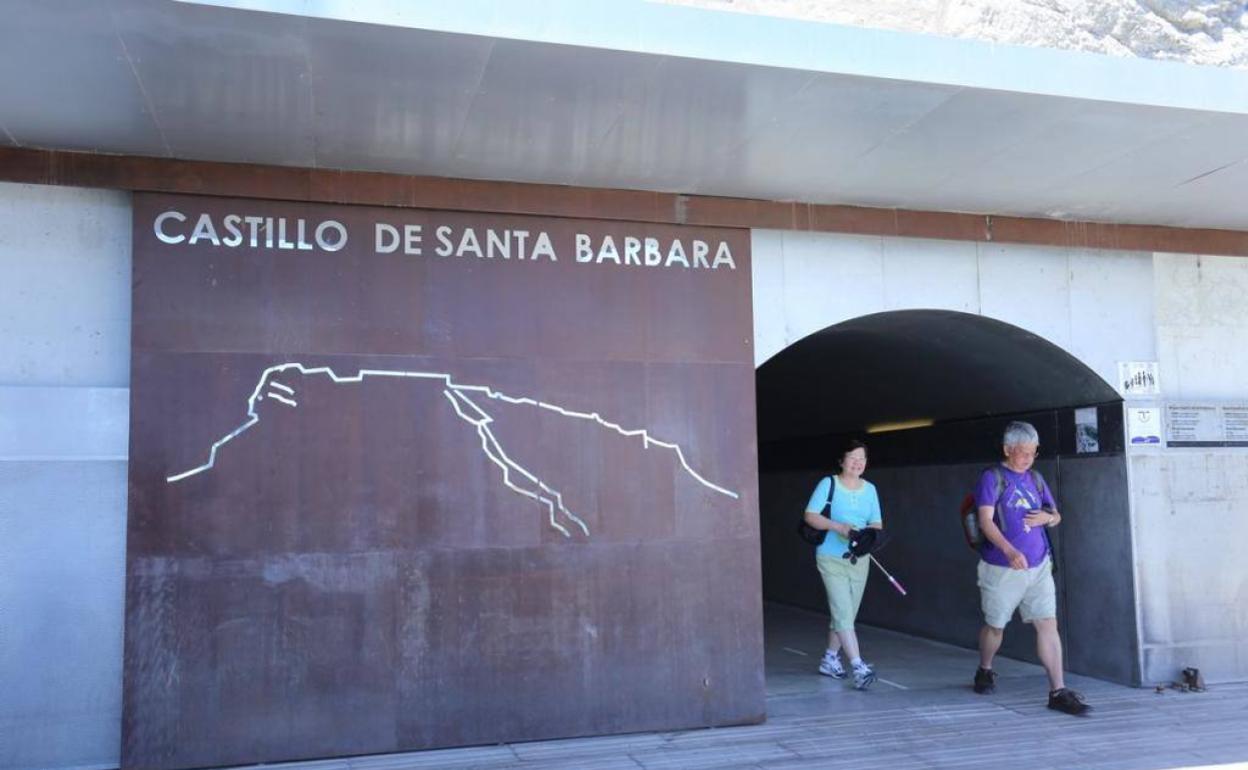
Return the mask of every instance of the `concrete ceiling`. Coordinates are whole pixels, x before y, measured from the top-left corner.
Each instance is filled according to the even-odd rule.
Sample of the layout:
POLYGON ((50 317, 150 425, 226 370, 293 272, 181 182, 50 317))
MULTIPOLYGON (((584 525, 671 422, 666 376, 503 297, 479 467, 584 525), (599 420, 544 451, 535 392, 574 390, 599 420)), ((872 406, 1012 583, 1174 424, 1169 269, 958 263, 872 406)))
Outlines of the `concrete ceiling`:
POLYGON ((919 420, 937 422, 1115 402, 1122 398, 1090 368, 1049 341, 1012 325, 978 315, 938 310, 907 310, 867 315, 828 327, 791 345, 757 369, 758 439, 764 443, 866 430, 875 425, 919 420))
POLYGON ((547 6, 462 4, 452 25, 438 4, 251 2, 212 5, 153 0, 102 0, 88 3, 9 0, 0 29, 0 142, 15 146, 803 201, 1248 230, 1248 73, 1062 52, 1009 51, 981 44, 628 2, 547 6), (643 19, 653 34, 639 35, 601 9, 643 19), (537 18, 530 28, 504 17, 527 7, 537 18), (712 53, 715 41, 744 41, 722 54, 712 53), (290 13, 264 13, 229 5, 265 6, 290 13))

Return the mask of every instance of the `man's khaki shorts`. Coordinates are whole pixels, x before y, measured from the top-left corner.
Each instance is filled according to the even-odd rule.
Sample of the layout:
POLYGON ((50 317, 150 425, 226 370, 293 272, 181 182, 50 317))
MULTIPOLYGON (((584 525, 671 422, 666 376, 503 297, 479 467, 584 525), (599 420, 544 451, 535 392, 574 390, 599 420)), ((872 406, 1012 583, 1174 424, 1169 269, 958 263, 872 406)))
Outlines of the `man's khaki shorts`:
POLYGON ((995 628, 1005 628, 1017 608, 1024 622, 1029 623, 1039 620, 1056 617, 1056 596, 1051 559, 1047 557, 1040 565, 1024 570, 1016 570, 991 564, 981 560, 978 566, 978 583, 981 594, 981 605, 986 624, 995 628))
POLYGON ((853 631, 855 619, 861 603, 869 571, 869 560, 865 558, 859 559, 857 564, 851 564, 848 559, 832 556, 820 556, 815 559, 825 587, 831 616, 830 628, 835 631, 853 631))

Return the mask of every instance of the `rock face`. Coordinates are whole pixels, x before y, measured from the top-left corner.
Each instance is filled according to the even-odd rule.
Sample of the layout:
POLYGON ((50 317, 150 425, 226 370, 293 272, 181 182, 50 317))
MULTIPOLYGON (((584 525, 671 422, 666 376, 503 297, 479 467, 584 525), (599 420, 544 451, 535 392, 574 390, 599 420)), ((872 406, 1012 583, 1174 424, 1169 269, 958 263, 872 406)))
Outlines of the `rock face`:
POLYGON ((1241 0, 664 0, 678 4, 860 26, 983 40, 1025 46, 1045 47, 1209 65, 1248 68, 1248 3, 1241 0))

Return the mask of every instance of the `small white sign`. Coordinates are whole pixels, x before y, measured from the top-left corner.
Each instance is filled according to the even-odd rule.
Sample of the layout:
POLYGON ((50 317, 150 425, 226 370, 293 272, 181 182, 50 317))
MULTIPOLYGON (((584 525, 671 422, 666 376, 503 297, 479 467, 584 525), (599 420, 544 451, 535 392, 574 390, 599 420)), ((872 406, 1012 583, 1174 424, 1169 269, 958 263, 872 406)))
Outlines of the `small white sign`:
POLYGON ((1076 449, 1078 454, 1099 452, 1099 430, 1096 406, 1075 409, 1075 427, 1076 449))
POLYGON ((1161 417, 1161 410, 1157 408, 1128 408, 1128 441, 1130 445, 1138 446, 1147 445, 1158 445, 1162 444, 1161 417))
POLYGON ((1119 376, 1119 389, 1124 397, 1160 395, 1159 368, 1158 362, 1150 361, 1148 362, 1119 362, 1118 366, 1119 376))

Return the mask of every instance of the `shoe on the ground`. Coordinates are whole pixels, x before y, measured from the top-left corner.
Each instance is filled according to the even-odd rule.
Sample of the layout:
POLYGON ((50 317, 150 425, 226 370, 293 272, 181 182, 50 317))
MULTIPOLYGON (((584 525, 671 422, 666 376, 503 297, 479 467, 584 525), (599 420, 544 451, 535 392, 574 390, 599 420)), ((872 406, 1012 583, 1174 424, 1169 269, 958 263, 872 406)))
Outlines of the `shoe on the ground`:
POLYGON ((1050 693, 1048 700, 1048 708, 1072 715, 1083 715, 1088 713, 1092 708, 1080 693, 1068 688, 1061 688, 1050 693))
POLYGON ((876 675, 873 669, 866 662, 853 667, 853 679, 855 689, 862 690, 866 690, 870 685, 876 681, 876 675))
POLYGON ((825 653, 819 665, 819 673, 840 680, 846 678, 847 672, 838 655, 830 655, 825 653))
POLYGON ((995 683, 997 675, 995 670, 979 667, 975 673, 973 687, 975 693, 982 694, 988 694, 995 692, 995 683))

